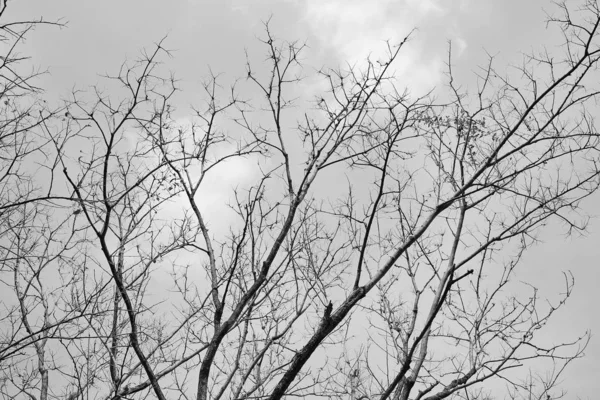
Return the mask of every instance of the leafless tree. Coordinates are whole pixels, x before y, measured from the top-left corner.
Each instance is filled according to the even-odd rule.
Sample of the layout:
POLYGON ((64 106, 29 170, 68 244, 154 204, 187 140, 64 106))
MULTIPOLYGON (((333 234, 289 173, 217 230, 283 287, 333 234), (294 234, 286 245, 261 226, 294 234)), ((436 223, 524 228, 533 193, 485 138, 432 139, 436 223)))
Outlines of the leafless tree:
POLYGON ((77 338, 78 322, 83 313, 65 307, 62 291, 72 290, 76 279, 69 271, 77 252, 75 248, 80 236, 70 217, 55 213, 59 209, 52 203, 37 200, 48 199, 52 192, 59 158, 44 130, 45 124, 57 118, 61 110, 50 108, 43 99, 43 91, 37 86, 39 78, 45 71, 30 68, 27 57, 20 54, 19 49, 26 36, 38 26, 63 27, 63 22, 39 19, 13 21, 6 14, 7 2, 0 3, 0 41, 2 48, 0 63, 0 270, 1 277, 0 348, 0 393, 8 398, 21 397, 50 399, 51 372, 58 368, 54 355, 54 341, 77 338))
POLYGON ((0 391, 10 397, 129 399, 133 398, 276 399, 287 397, 355 399, 559 399, 562 395, 559 378, 568 364, 582 356, 589 334, 568 342, 547 343, 539 332, 570 295, 574 279, 566 270, 564 295, 543 302, 534 283, 518 280, 522 257, 548 224, 562 223, 569 234, 586 230, 586 218, 580 215, 579 202, 596 191, 600 182, 599 136, 593 118, 598 92, 595 73, 600 57, 599 38, 600 10, 593 0, 574 11, 561 4, 549 25, 564 33, 564 57, 544 51, 526 57, 516 73, 496 71, 493 58, 479 73, 477 90, 468 92, 455 82, 449 50, 447 91, 418 97, 403 88, 393 71, 407 41, 389 45, 385 57, 345 68, 319 70, 320 85, 306 86, 302 61, 304 43, 278 41, 266 25, 263 44, 268 56, 266 66, 248 59, 245 76, 228 87, 220 76, 211 74, 203 86, 205 99, 191 117, 182 118, 174 106, 179 84, 160 61, 170 56, 162 41, 106 80, 106 86, 75 92, 60 113, 40 109, 22 131, 33 137, 2 132, 3 162, 2 211, 2 281, 14 297, 13 304, 2 298, 8 317, 3 316, 0 391), (241 176, 232 192, 215 198, 214 183, 236 173, 241 176), (44 161, 36 166, 24 160, 32 152, 44 153, 44 161), (50 179, 36 184, 35 173, 43 169, 50 179), (46 278, 50 269, 64 273, 61 279, 46 278))

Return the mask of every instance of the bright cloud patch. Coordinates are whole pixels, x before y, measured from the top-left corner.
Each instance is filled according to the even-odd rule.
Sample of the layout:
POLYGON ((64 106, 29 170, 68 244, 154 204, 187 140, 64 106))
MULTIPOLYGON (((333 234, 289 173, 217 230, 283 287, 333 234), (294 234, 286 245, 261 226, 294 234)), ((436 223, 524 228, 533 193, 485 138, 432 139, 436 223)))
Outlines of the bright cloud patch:
MULTIPOLYGON (((373 0, 368 2, 357 0, 306 0, 305 5, 306 9, 305 20, 314 36, 321 42, 317 44, 329 52, 334 51, 340 62, 347 62, 353 65, 359 65, 368 57, 375 61, 385 56, 387 49, 386 41, 395 44, 399 43, 415 28, 426 30, 431 21, 447 17, 449 10, 442 7, 440 2, 435 0, 407 0, 403 1, 391 0, 373 0)), ((446 53, 425 44, 421 38, 421 30, 414 34, 395 65, 396 75, 410 87, 412 92, 422 93, 429 90, 441 80, 446 53)), ((439 39, 441 47, 445 46, 448 32, 440 32, 439 39)), ((459 38, 461 50, 466 47, 466 42, 459 38)))

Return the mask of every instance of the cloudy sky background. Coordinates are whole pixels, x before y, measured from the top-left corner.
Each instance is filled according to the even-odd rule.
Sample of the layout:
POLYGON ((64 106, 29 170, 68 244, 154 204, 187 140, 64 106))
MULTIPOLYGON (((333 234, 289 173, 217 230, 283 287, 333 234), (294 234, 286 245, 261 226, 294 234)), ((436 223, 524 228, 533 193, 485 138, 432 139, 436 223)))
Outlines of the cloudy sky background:
MULTIPOLYGON (((116 73, 123 60, 135 58, 143 47, 148 48, 168 34, 165 46, 173 51, 173 58, 164 60, 180 80, 182 91, 175 100, 180 115, 184 117, 189 105, 198 101, 201 81, 207 76, 208 67, 232 79, 244 74, 245 51, 260 57, 263 50, 256 38, 263 35, 263 22, 271 17, 271 28, 274 36, 282 39, 307 41, 306 63, 315 67, 361 62, 369 54, 376 54, 385 48, 384 40, 399 41, 414 28, 419 28, 396 67, 397 73, 414 94, 445 85, 444 64, 447 60, 448 40, 452 41, 456 76, 466 86, 473 85, 473 72, 487 60, 486 52, 497 56, 497 69, 503 70, 505 65, 519 62, 522 52, 527 52, 543 43, 558 52, 559 37, 545 29, 545 12, 555 11, 550 1, 484 0, 245 0, 173 0, 168 2, 155 0, 102 1, 27 0, 9 3, 8 17, 15 19, 42 16, 46 19, 62 18, 69 23, 65 29, 40 28, 30 36, 22 52, 32 56, 36 64, 51 70, 42 83, 51 99, 66 98, 73 87, 84 88, 100 81, 99 74, 116 73)), ((571 270, 577 283, 572 298, 554 320, 549 331, 560 341, 579 336, 589 329, 594 333, 585 358, 574 364, 566 376, 565 383, 571 394, 592 399, 600 386, 598 380, 600 353, 600 318, 598 294, 600 279, 600 218, 591 220, 589 235, 566 239, 552 228, 542 236, 544 243, 527 253, 522 279, 535 282, 543 295, 551 296, 563 289, 561 271, 571 270)), ((240 173, 240 165, 230 165, 219 181, 223 188, 240 173)), ((594 216, 600 215, 600 194, 584 203, 586 211, 594 216)))

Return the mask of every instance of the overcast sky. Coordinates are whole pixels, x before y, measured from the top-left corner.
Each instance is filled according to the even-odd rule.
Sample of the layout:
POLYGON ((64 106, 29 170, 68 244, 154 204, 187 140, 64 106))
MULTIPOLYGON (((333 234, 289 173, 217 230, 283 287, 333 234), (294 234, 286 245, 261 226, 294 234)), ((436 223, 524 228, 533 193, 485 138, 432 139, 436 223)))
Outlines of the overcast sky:
MULTIPOLYGON (((467 85, 472 81, 472 73, 486 58, 486 53, 495 54, 500 65, 519 61, 520 53, 544 43, 552 47, 558 43, 557 37, 545 30, 545 9, 553 11, 551 2, 538 0, 277 0, 136 0, 74 1, 23 0, 9 2, 9 15, 15 19, 42 16, 46 19, 62 18, 69 23, 65 29, 39 28, 30 37, 23 51, 31 55, 37 64, 50 70, 43 84, 51 97, 66 97, 73 86, 83 88, 99 81, 98 74, 115 73, 126 58, 134 59, 142 47, 151 48, 153 43, 168 35, 164 46, 173 50, 173 58, 165 61, 179 79, 183 92, 178 98, 180 113, 196 100, 200 82, 210 68, 233 78, 244 72, 244 50, 258 54, 262 51, 256 38, 262 34, 262 22, 270 18, 272 31, 277 38, 306 40, 308 44, 307 61, 316 67, 323 65, 334 66, 347 61, 353 63, 381 50, 386 39, 399 40, 414 28, 418 30, 397 66, 398 73, 411 89, 417 92, 444 85, 444 64, 447 59, 448 40, 452 41, 455 73, 467 85)), ((587 357, 572 366, 564 385, 583 398, 597 398, 600 354, 600 316, 597 286, 600 282, 600 219, 591 222, 589 237, 564 239, 552 230, 543 236, 545 243, 532 250, 525 259, 525 278, 534 281, 549 296, 562 289, 561 271, 571 270, 576 278, 575 294, 551 325, 557 340, 578 336, 590 328, 595 334, 587 351, 587 357)), ((586 211, 593 215, 599 215, 600 195, 585 202, 586 211)))

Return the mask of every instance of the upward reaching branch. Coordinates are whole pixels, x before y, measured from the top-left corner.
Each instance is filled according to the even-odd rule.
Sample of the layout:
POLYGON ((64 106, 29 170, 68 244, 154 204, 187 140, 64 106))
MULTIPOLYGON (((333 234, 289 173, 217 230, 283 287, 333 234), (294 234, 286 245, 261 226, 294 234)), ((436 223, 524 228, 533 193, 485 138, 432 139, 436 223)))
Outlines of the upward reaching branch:
MULTIPOLYGON (((472 94, 458 86, 449 51, 447 96, 439 95, 440 88, 420 98, 399 87, 404 82, 394 74, 395 65, 403 57, 410 35, 398 45, 388 44, 387 53, 344 68, 317 70, 318 85, 304 80, 304 43, 278 41, 266 23, 266 65, 258 66, 248 51, 245 76, 229 87, 213 72, 200 88, 205 101, 187 117, 175 108, 178 82, 164 71, 160 59, 169 54, 161 42, 105 79, 106 87, 74 92, 64 107, 51 111, 42 102, 33 76, 18 75, 15 47, 31 26, 8 23, 0 26, 9 45, 2 63, 0 98, 0 281, 5 285, 0 346, 0 391, 6 398, 125 398, 270 399, 317 396, 335 399, 486 399, 485 387, 499 381, 513 398, 559 398, 558 379, 568 364, 582 355, 588 336, 549 345, 538 334, 570 296, 574 280, 567 274, 565 294, 545 304, 534 283, 521 283, 522 258, 544 227, 560 221, 569 233, 585 231, 587 219, 580 217, 580 203, 600 186, 600 139, 591 108, 600 94, 594 72, 600 61, 599 37, 600 11, 593 1, 574 11, 559 4, 563 16, 551 19, 564 35, 565 55, 536 53, 526 56, 518 74, 498 73, 492 59, 478 76, 478 90, 472 94), (538 367, 537 359, 550 368, 548 374, 522 373, 538 367)), ((5 19, 6 2, 0 3, 0 18, 5 19)))

